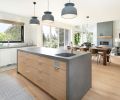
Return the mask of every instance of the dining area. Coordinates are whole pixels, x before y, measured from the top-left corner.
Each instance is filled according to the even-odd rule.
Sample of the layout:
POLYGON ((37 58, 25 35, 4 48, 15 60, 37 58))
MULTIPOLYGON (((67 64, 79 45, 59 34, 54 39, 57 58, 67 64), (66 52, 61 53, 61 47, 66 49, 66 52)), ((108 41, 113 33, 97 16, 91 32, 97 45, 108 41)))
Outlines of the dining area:
POLYGON ((96 64, 101 64, 101 63, 105 66, 108 64, 110 64, 111 60, 110 58, 111 48, 103 46, 99 46, 97 47, 98 46, 94 47, 78 46, 72 46, 74 47, 67 46, 68 51, 69 50, 72 50, 73 52, 77 51, 78 52, 90 52, 91 54, 91 59, 96 61, 98 63, 96 64))

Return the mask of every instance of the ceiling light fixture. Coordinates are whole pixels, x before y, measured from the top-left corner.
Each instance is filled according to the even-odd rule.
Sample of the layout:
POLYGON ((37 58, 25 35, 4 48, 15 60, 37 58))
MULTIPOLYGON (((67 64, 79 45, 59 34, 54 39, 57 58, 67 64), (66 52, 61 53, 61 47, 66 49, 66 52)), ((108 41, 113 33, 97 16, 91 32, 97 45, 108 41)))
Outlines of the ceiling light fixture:
POLYGON ((64 8, 62 10, 61 16, 66 19, 71 19, 76 17, 77 15, 77 9, 73 6, 75 6, 75 4, 70 2, 70 0, 69 1, 69 3, 66 3, 64 8))
POLYGON ((49 0, 48 1, 48 11, 45 11, 43 16, 42 17, 42 21, 45 22, 49 22, 47 23, 52 22, 54 21, 54 15, 53 17, 52 12, 49 11, 49 0))
POLYGON ((36 2, 33 2, 34 6, 34 16, 32 16, 29 22, 30 24, 35 25, 39 25, 40 23, 40 22, 35 15, 35 8, 36 2))

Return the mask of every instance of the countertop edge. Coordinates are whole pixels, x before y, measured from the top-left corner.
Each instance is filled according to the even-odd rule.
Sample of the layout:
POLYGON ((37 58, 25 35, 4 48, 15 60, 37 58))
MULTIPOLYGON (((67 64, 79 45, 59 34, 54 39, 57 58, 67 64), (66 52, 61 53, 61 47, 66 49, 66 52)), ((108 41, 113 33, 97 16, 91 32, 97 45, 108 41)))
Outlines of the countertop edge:
POLYGON ((66 59, 63 57, 59 57, 48 55, 38 53, 27 51, 20 49, 16 50, 19 51, 20 51, 28 53, 33 54, 40 56, 44 56, 50 58, 63 61, 67 62, 71 59, 66 59))
POLYGON ((83 56, 87 54, 90 54, 90 52, 88 52, 82 53, 77 55, 77 53, 75 56, 69 57, 63 57, 55 55, 44 54, 31 51, 22 49, 17 49, 17 51, 20 51, 32 54, 43 56, 54 59, 68 62, 69 61, 73 59, 75 59, 81 56, 83 56))

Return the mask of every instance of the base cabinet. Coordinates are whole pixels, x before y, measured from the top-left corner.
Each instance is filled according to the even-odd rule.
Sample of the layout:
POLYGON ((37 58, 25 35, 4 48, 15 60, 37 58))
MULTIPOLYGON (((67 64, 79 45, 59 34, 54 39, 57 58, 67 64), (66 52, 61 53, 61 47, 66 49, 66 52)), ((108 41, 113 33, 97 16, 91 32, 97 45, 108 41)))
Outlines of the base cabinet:
MULTIPOLYGON (((92 77, 91 79, 92 74, 91 59, 91 55, 89 52, 84 54, 76 55, 75 57, 69 58, 60 58, 52 55, 52 57, 51 57, 48 52, 48 56, 44 55, 45 54, 46 54, 42 48, 42 50, 39 48, 35 49, 19 49, 17 53, 17 58, 18 58, 17 62, 18 66, 18 72, 20 73, 39 87, 48 93, 57 100, 81 100, 82 98, 87 92, 91 87, 91 83, 92 77), (39 52, 36 52, 37 51, 39 52)), ((56 52, 55 53, 56 55, 56 52)))
POLYGON ((59 100, 66 100, 66 62, 60 61, 46 57, 32 54, 20 51, 18 51, 18 72, 22 74, 24 76, 30 80, 38 86, 44 90, 56 99, 59 100))

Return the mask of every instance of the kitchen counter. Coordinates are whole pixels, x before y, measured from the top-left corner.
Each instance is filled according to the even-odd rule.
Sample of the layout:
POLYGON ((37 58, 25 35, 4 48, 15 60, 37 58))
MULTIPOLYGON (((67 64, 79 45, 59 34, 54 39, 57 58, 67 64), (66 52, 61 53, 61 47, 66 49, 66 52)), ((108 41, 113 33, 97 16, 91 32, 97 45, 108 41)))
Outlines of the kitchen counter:
POLYGON ((17 63, 18 67, 17 68, 18 73, 24 76, 24 77, 28 79, 43 90, 45 91, 53 97, 54 99, 59 100, 81 100, 82 98, 91 87, 91 64, 91 54, 88 52, 82 53, 84 52, 74 52, 76 55, 69 57, 64 57, 58 56, 55 54, 63 53, 67 53, 71 52, 66 50, 60 49, 55 49, 45 48, 34 47, 30 48, 18 49, 17 58, 18 58, 17 63))
POLYGON ((41 48, 39 47, 33 47, 29 48, 25 48, 21 49, 18 50, 22 51, 34 54, 39 55, 45 56, 53 58, 60 59, 66 61, 71 60, 75 58, 86 54, 90 54, 90 52, 74 52, 72 53, 77 54, 75 55, 70 57, 66 57, 58 56, 55 54, 64 53, 70 53, 70 51, 62 49, 46 48, 44 47, 41 48))

